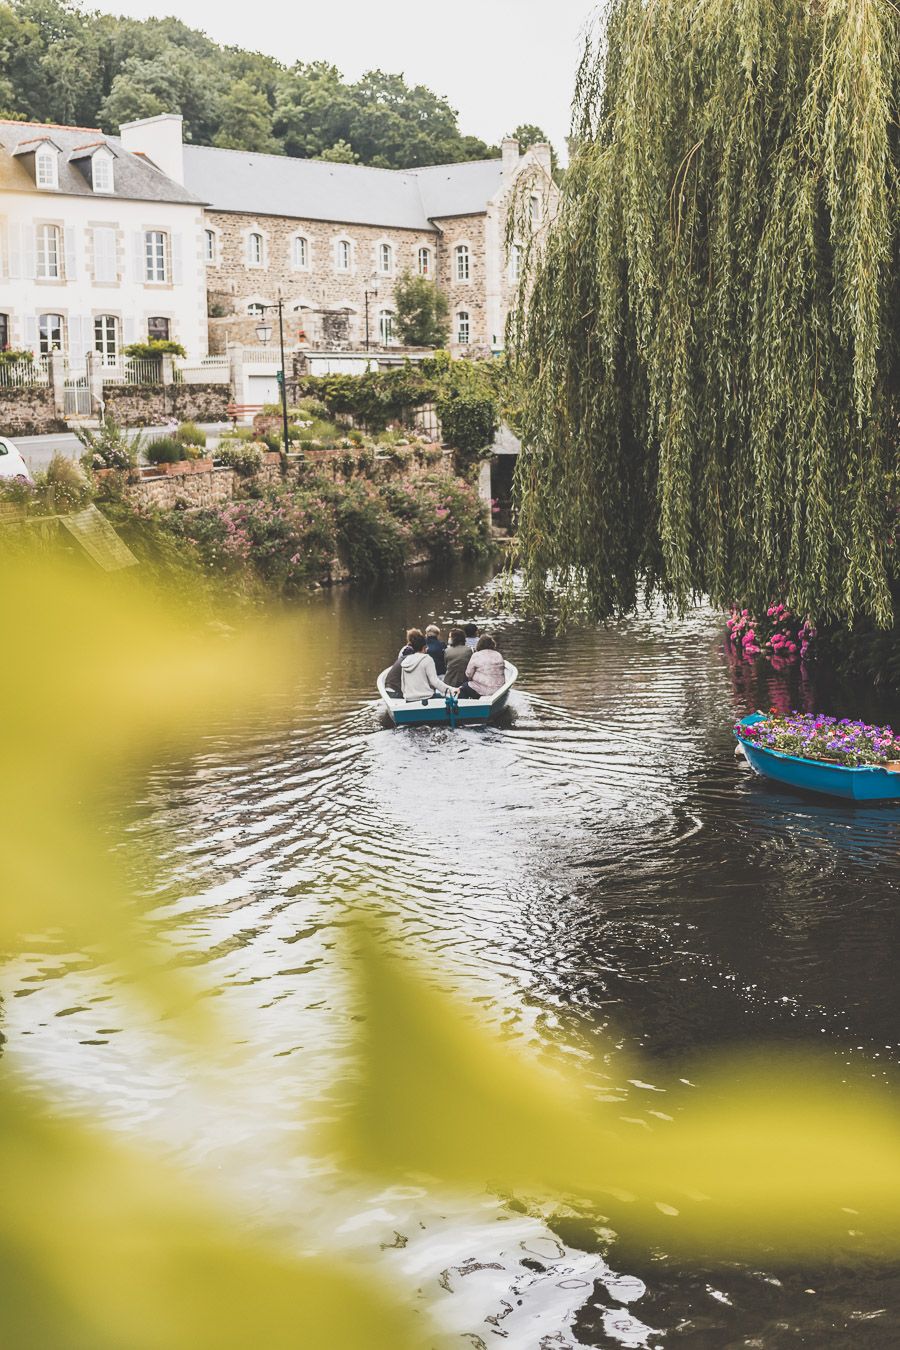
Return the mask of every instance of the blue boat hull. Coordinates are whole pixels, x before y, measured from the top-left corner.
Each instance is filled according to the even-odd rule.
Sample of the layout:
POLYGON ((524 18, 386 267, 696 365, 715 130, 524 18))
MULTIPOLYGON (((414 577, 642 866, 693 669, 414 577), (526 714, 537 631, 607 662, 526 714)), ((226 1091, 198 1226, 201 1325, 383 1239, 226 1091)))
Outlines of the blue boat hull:
MULTIPOLYGON (((854 801, 900 801, 900 774, 873 766, 852 767, 804 759, 761 746, 738 735, 749 764, 758 774, 795 789, 854 801)), ((763 719, 759 713, 742 719, 741 725, 749 726, 763 719)))
POLYGON ((450 707, 443 696, 437 696, 425 701, 406 701, 390 696, 385 688, 384 679, 388 671, 382 672, 378 679, 378 691, 393 722, 396 726, 413 725, 445 725, 454 726, 463 723, 485 723, 506 706, 511 688, 519 673, 511 663, 506 662, 507 682, 492 698, 454 701, 450 707))

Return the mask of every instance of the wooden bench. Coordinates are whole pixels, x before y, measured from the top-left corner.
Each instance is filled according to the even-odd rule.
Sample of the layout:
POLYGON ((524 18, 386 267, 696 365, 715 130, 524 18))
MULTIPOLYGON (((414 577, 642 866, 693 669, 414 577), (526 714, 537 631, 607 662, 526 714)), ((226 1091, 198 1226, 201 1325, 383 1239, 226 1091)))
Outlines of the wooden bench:
POLYGON ((235 426, 239 420, 246 420, 252 422, 253 418, 263 410, 263 404, 243 404, 229 403, 226 408, 226 414, 232 421, 235 426))

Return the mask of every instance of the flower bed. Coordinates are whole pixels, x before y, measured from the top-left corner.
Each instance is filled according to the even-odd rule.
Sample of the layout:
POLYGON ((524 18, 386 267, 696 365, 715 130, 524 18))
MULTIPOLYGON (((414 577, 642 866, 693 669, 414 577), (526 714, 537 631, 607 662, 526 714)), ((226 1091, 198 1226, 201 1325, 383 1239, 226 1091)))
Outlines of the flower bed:
POLYGON ((866 765, 880 765, 900 760, 900 741, 889 726, 878 727, 858 721, 794 712, 784 716, 771 712, 765 719, 747 727, 738 721, 734 729, 737 736, 763 748, 775 750, 805 759, 835 763, 851 767, 866 765))

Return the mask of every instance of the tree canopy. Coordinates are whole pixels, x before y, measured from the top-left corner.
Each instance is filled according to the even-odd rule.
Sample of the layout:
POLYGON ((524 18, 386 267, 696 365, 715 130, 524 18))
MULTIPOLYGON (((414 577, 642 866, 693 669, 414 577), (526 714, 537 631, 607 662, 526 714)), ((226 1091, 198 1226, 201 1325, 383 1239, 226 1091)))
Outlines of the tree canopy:
POLYGON ((759 605, 781 596, 799 613, 845 621, 864 614, 883 624, 891 621, 900 387, 900 9, 887 0, 608 0, 599 41, 585 52, 576 101, 575 148, 550 241, 531 264, 510 335, 523 398, 522 427, 527 448, 519 466, 520 530, 528 592, 539 600, 549 577, 597 616, 628 612, 646 588, 658 588, 675 609, 703 593, 720 605, 736 599, 759 605))
POLYGON ((186 139, 195 143, 400 168, 489 157, 500 151, 459 131, 456 112, 444 98, 421 85, 408 85, 403 76, 374 70, 349 84, 331 64, 316 61, 287 65, 272 57, 218 44, 174 17, 140 20, 88 12, 67 0, 0 0, 0 117, 99 127, 113 134, 122 122, 171 110, 183 114, 186 139))
POLYGON ((402 274, 395 285, 394 296, 397 329, 403 343, 409 346, 441 348, 447 340, 449 329, 449 305, 446 295, 429 278, 411 275, 408 271, 402 274))

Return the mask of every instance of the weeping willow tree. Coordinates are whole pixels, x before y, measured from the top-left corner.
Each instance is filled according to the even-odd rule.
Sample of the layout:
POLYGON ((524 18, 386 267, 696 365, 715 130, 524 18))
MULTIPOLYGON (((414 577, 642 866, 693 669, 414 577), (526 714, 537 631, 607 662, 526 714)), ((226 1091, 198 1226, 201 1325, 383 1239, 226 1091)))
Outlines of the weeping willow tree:
POLYGON ((862 614, 883 625, 891 621, 893 490, 900 405, 900 127, 900 10, 892 0, 608 0, 598 41, 586 49, 576 96, 577 142, 554 227, 532 266, 511 324, 510 349, 523 393, 523 453, 518 472, 519 526, 528 592, 539 601, 549 580, 600 617, 632 610, 645 587, 659 589, 675 610, 703 593, 719 604, 784 597, 800 613, 847 622, 862 614))

